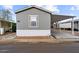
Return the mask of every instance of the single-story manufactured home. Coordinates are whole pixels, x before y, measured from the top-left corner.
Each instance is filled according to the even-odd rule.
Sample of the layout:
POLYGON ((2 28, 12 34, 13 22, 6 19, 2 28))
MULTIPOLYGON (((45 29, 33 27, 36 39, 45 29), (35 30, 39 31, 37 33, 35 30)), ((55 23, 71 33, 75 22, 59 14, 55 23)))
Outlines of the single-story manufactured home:
POLYGON ((30 6, 27 8, 21 9, 16 11, 16 23, 17 21, 16 26, 16 35, 19 36, 50 36, 53 32, 52 33, 53 25, 54 23, 59 21, 71 18, 73 19, 75 16, 61 15, 54 14, 50 11, 45 9, 44 8, 33 5, 31 6, 30 6))

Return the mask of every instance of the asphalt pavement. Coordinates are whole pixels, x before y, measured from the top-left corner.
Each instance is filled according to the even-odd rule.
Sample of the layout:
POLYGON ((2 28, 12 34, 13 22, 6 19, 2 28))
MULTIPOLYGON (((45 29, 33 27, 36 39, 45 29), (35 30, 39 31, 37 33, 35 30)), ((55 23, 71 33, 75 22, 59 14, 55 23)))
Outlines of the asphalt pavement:
POLYGON ((0 53, 79 53, 79 43, 78 42, 75 42, 71 43, 20 43, 6 44, 0 44, 0 53))

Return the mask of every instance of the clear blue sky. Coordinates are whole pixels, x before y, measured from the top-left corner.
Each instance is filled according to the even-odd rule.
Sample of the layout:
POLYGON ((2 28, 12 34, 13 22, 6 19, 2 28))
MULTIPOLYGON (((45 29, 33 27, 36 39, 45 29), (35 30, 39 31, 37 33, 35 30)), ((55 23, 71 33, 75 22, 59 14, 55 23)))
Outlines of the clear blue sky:
POLYGON ((26 5, 13 5, 13 10, 14 12, 19 9, 26 7, 29 7, 26 5))
POLYGON ((73 14, 74 16, 78 16, 79 18, 79 5, 78 7, 75 5, 76 6, 72 5, 58 5, 59 10, 60 10, 59 14, 73 14), (73 8, 73 9, 72 10, 72 8, 73 8))

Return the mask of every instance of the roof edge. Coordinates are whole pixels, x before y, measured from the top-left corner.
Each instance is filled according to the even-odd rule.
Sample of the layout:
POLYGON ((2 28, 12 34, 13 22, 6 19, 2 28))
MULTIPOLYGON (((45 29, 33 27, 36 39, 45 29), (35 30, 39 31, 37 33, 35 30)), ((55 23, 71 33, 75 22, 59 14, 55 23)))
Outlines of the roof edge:
POLYGON ((34 8, 38 9, 47 13, 53 14, 52 13, 52 11, 47 10, 44 8, 38 6, 32 5, 26 8, 17 10, 15 13, 16 14, 17 14, 24 11, 34 8))

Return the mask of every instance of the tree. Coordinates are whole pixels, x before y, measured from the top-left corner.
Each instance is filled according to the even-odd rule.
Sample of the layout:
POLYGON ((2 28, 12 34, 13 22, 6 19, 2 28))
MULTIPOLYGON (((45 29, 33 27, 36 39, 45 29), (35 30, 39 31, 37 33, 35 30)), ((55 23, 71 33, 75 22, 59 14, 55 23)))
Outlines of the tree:
POLYGON ((4 9, 2 10, 3 18, 4 20, 11 21, 12 19, 12 14, 10 10, 8 9, 4 9))

